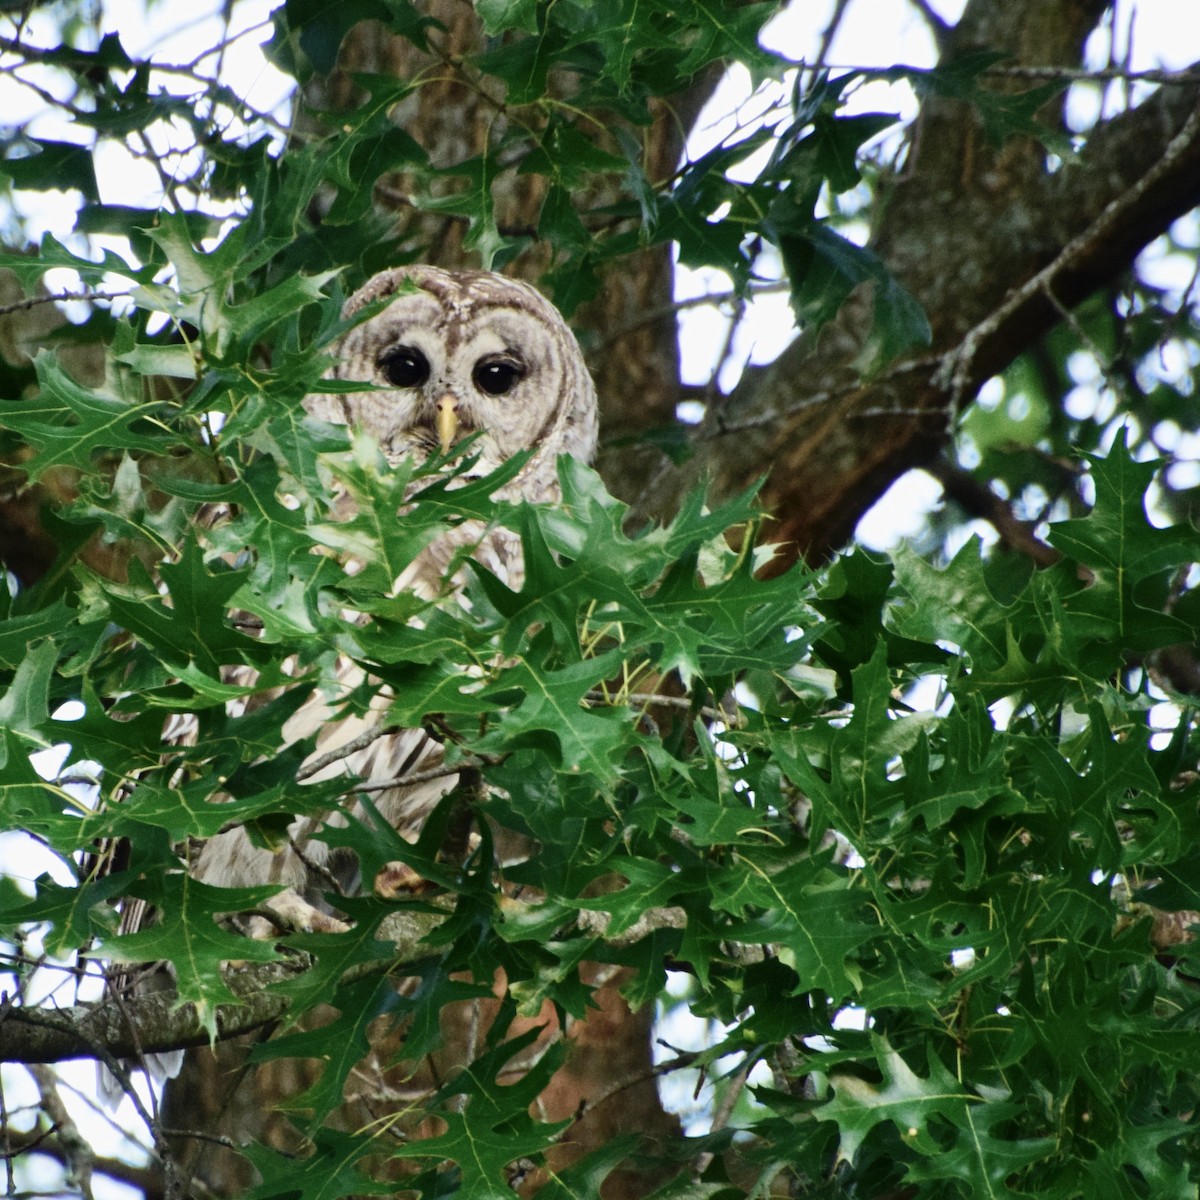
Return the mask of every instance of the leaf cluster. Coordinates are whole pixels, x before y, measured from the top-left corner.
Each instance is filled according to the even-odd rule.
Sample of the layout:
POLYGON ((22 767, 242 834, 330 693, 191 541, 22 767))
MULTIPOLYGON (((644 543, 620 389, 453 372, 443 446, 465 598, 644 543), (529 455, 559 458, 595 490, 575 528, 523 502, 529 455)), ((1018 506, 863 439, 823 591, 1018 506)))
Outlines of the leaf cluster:
MULTIPOLYGON (((552 1045, 515 1084, 508 1064, 530 1048, 516 1015, 584 1016, 591 1000, 582 962, 635 967, 629 999, 645 1004, 672 970, 693 975, 692 1009, 725 1029, 704 1058, 764 1065, 741 1154, 764 1183, 781 1172, 872 1192, 917 1182, 932 1195, 1187 1194, 1196 1153, 1192 949, 1154 940, 1154 912, 1199 906, 1191 873, 1197 829, 1192 718, 1181 710, 1173 733, 1155 732, 1155 701, 1128 666, 1192 635, 1168 604, 1171 577, 1198 554, 1194 531, 1155 529, 1144 508, 1153 469, 1118 447, 1089 463, 1097 502, 1088 515, 1053 527, 1060 565, 1034 574, 969 543, 941 570, 906 552, 887 563, 856 552, 824 569, 757 579, 751 497, 710 510, 694 495, 669 526, 626 532, 626 511, 581 463, 561 463, 562 504, 550 508, 492 500, 499 479, 467 480, 453 464, 387 466, 376 448, 304 416, 300 389, 322 387, 320 355, 290 357, 272 376, 224 368, 225 318, 196 308, 202 398, 145 401, 158 357, 141 354, 131 328, 114 345, 107 383, 84 389, 44 355, 39 395, 9 407, 9 427, 27 440, 31 475, 69 466, 84 482, 58 518, 68 530, 61 569, 8 599, 0 639, 6 823, 28 829, 55 854, 70 883, 44 878, 5 914, 9 938, 40 928, 51 952, 171 962, 179 992, 214 1030, 217 1007, 236 1002, 221 973, 231 963, 304 954, 308 972, 275 987, 290 999, 288 1028, 261 1055, 319 1057, 325 1067, 293 1110, 312 1140, 303 1173, 262 1147, 247 1150, 264 1178, 258 1194, 378 1190, 387 1161, 412 1160, 418 1193, 500 1194, 513 1163, 544 1154, 563 1130, 524 1115, 562 1053, 552 1045), (201 885, 186 872, 195 843, 237 820, 271 844, 293 817, 347 805, 352 780, 296 783, 309 743, 287 744, 282 726, 315 687, 337 695, 341 714, 364 714, 385 694, 389 724, 437 724, 451 757, 483 774, 472 802, 482 840, 461 864, 438 857, 454 796, 412 847, 366 815, 316 836, 358 855, 366 877, 398 857, 439 886, 447 905, 418 955, 392 960, 386 918, 414 901, 330 895, 354 930, 250 942, 228 926, 226 913, 255 911, 268 892, 201 885), (480 1055, 424 1102, 444 1130, 435 1140, 380 1145, 324 1126, 381 1022, 395 1033, 400 1058, 418 1058, 438 1043, 438 1013, 485 990, 500 967, 510 994, 480 1055), (521 538, 526 578, 515 590, 477 564, 461 565, 464 601, 422 602, 390 586, 433 537, 465 519, 508 527, 521 538), (174 550, 152 573, 134 556, 123 579, 100 576, 76 559, 87 533, 162 545, 179 532, 174 550), (87 802, 33 770, 29 752, 65 742, 72 747, 64 778, 87 766, 99 787, 87 802), (117 934, 113 904, 122 895, 164 915, 142 934, 117 934), (93 850, 108 839, 127 839, 131 856, 118 874, 99 874, 93 850), (501 868, 495 831, 519 835, 534 852, 501 868), (353 659, 367 683, 336 693, 335 656, 353 659), (305 1030, 302 1013, 319 1003, 332 1007, 334 1024, 305 1030), (218 431, 196 414, 201 402, 226 415, 218 431), (401 993, 372 965, 417 982, 401 993), (184 714, 195 736, 173 736, 184 714)), ((288 322, 334 332, 337 317, 295 312, 288 322)))
MULTIPOLYGON (((797 320, 814 328, 830 318, 853 289, 869 283, 875 292, 874 366, 929 340, 922 310, 870 252, 841 233, 825 202, 861 184, 861 149, 898 120, 894 114, 846 114, 845 94, 872 73, 857 71, 795 84, 789 101, 775 104, 757 126, 737 129, 718 146, 666 176, 654 166, 646 132, 663 107, 702 87, 715 68, 740 62, 758 82, 775 85, 792 64, 760 46, 759 35, 778 4, 652 3, 630 0, 481 2, 482 40, 468 55, 448 51, 448 31, 415 5, 394 0, 353 0, 337 5, 288 0, 274 12, 270 59, 302 86, 334 70, 343 38, 362 21, 374 21, 381 35, 402 39, 427 65, 409 78, 356 74, 359 101, 350 110, 308 115, 283 148, 278 115, 254 110, 222 84, 181 65, 172 71, 196 86, 196 95, 156 86, 155 67, 128 54, 117 33, 107 33, 94 51, 70 45, 28 51, 41 68, 62 73, 79 91, 68 106, 79 141, 48 138, 23 129, 6 146, 0 177, 22 193, 75 188, 81 197, 79 232, 129 239, 141 270, 109 249, 98 262, 45 238, 40 263, 71 267, 89 284, 119 277, 154 293, 156 273, 167 263, 180 268, 153 211, 103 202, 92 167, 95 147, 136 130, 165 128, 193 143, 160 162, 172 208, 193 239, 227 237, 230 206, 240 214, 233 236, 255 247, 256 271, 233 281, 232 307, 272 288, 281 306, 297 273, 355 264, 346 281, 350 288, 395 257, 429 257, 425 245, 402 244, 378 216, 377 199, 394 195, 429 220, 423 235, 433 247, 456 225, 485 267, 501 267, 537 243, 550 252, 545 284, 565 313, 596 295, 604 265, 644 247, 675 243, 684 264, 721 268, 742 292, 753 279, 764 240, 773 245, 788 273, 797 320), (450 162, 397 123, 395 114, 424 88, 449 82, 479 111, 481 150, 450 162), (534 228, 507 226, 498 211, 497 188, 519 176, 543 198, 534 228), (767 163, 746 180, 744 166, 769 142, 775 147, 767 163)), ((951 72, 910 71, 927 88, 963 88, 988 112, 994 96, 959 65, 951 72)), ((7 255, 2 262, 26 281, 38 276, 28 257, 7 255)), ((190 362, 181 349, 164 372, 190 378, 190 362)))
MULTIPOLYGON (((669 526, 629 531, 626 511, 580 463, 560 463, 563 501, 550 508, 494 500, 501 478, 471 479, 467 462, 388 465, 375 446, 307 417, 302 399, 320 389, 345 290, 401 250, 378 222, 371 189, 402 171, 420 211, 461 223, 483 261, 502 265, 530 234, 500 228, 492 188, 503 171, 538 175, 546 196, 537 232, 555 253, 548 280, 566 308, 588 297, 603 261, 659 241, 748 283, 761 233, 782 251, 802 318, 819 324, 862 282, 875 284, 881 355, 920 341, 923 319, 876 262, 817 216, 819 197, 858 185, 860 151, 891 119, 840 112, 847 79, 820 79, 767 129, 740 134, 665 180, 648 178, 637 137, 659 102, 731 57, 765 74, 781 67, 756 42, 772 6, 768 5, 480 2, 488 44, 466 60, 440 64, 504 108, 479 155, 438 167, 391 113, 424 79, 360 78, 364 103, 281 153, 269 121, 224 92, 251 132, 226 138, 190 103, 156 93, 114 35, 89 52, 64 45, 44 65, 79 75, 81 126, 115 138, 135 119, 183 116, 207 146, 202 168, 175 177, 176 211, 125 211, 100 202, 80 147, 31 137, 4 158, 14 188, 77 187, 82 232, 124 234, 130 249, 91 257, 53 238, 2 261, 29 288, 58 266, 99 287, 123 280, 134 304, 127 319, 97 313, 77 335, 106 342, 104 377, 83 382, 52 349, 4 380, 3 447, 26 481, 51 485, 60 558, 36 586, 0 592, 0 811, 54 856, 57 872, 3 887, 3 931, 15 954, 34 937, 57 959, 164 960, 208 1030, 236 1000, 230 964, 285 960, 302 968, 272 988, 289 1002, 288 1018, 257 1056, 316 1061, 314 1083, 288 1104, 308 1150, 300 1161, 251 1144, 261 1196, 391 1194, 399 1171, 414 1196, 507 1196, 515 1170, 563 1141, 564 1127, 532 1115, 563 1048, 527 1022, 580 1018, 595 1001, 586 962, 629 969, 628 1000, 651 1003, 670 971, 690 976, 690 1008, 722 1031, 696 1062, 710 1072, 755 1069, 736 1150, 727 1131, 661 1149, 698 1194, 878 1195, 913 1186, 926 1196, 1194 1196, 1197 1154, 1195 951, 1196 728, 1187 700, 1150 686, 1157 657, 1195 638, 1184 581, 1199 549, 1191 526, 1162 529, 1146 514, 1156 470, 1120 443, 1085 460, 1095 502, 1052 528, 1061 562, 1036 573, 971 541, 941 568, 908 551, 763 579, 751 496, 711 509, 693 494, 669 526), (434 899, 329 894, 350 931, 250 940, 232 917, 258 912, 270 889, 216 889, 188 873, 200 842, 236 821, 273 847, 294 819, 339 809, 348 822, 315 835, 358 860, 366 880, 397 859, 436 886, 434 899), (286 738, 284 725, 315 690, 333 697, 337 714, 437 730, 450 762, 482 780, 449 796, 413 846, 376 818, 350 779, 299 781, 313 744, 286 738), (349 1074, 385 1039, 402 1065, 438 1048, 444 1010, 489 995, 500 970, 508 989, 482 1044, 415 1104, 439 1132, 424 1141, 349 1130, 337 1118, 349 1074), (430 541, 468 520, 516 534, 526 569, 518 588, 465 561, 447 599, 425 602, 392 586, 430 541), (432 927, 416 949, 399 949, 389 921, 416 909, 432 927), (137 934, 118 929, 117 902, 145 904, 160 920, 137 934), (478 836, 463 855, 442 855, 463 804, 478 836), (29 755, 66 744, 69 760, 55 780, 41 777, 29 755), (770 161, 750 184, 732 170, 769 141, 770 161), (361 686, 339 686, 339 656, 361 668, 361 686), (114 840, 128 847, 119 865, 101 861, 114 840)), ((301 80, 331 69, 344 34, 364 17, 436 56, 441 30, 400 0, 289 1, 277 12, 273 59, 301 80)), ((625 1145, 583 1161, 548 1185, 566 1195, 594 1191, 625 1145)), ((924 85, 975 95, 978 64, 924 85)))

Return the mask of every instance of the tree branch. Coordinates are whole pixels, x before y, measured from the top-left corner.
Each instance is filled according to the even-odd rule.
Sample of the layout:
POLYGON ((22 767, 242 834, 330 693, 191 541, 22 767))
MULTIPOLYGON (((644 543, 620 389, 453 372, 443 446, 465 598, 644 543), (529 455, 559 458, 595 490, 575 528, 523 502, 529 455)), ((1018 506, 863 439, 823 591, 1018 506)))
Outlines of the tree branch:
MULTIPOLYGON (((820 334, 803 333, 768 370, 742 381, 720 414, 710 416, 695 436, 696 456, 687 473, 713 476, 719 494, 740 491, 770 469, 762 500, 778 522, 771 535, 818 560, 849 539, 860 516, 905 469, 928 465, 947 442, 954 415, 981 385, 1061 321, 1063 312, 1130 267, 1142 249, 1200 202, 1200 88, 1193 83, 1167 88, 1094 130, 1076 160, 1047 175, 1043 150, 1027 139, 1012 139, 999 149, 986 145, 970 107, 935 97, 924 105, 910 162, 896 183, 871 246, 924 307, 931 323, 934 351, 894 363, 877 378, 864 379, 858 364, 871 331, 872 296, 862 288, 820 334)), ((791 560, 785 554, 772 565, 781 570, 791 560)), ((658 492, 669 497, 677 488, 665 485, 658 492)))
MULTIPOLYGON (((209 1044, 210 1038, 194 1005, 181 1003, 168 992, 141 993, 127 1001, 124 1011, 109 1003, 85 1004, 54 1010, 37 1009, 4 1002, 0 1009, 0 1061, 47 1063, 77 1058, 98 1058, 111 1064, 114 1060, 209 1044)), ((219 1006, 216 1011, 216 1041, 229 1039, 276 1021, 288 1007, 288 997, 272 989, 301 975, 307 964, 273 962, 243 967, 225 966, 222 979, 238 998, 239 1004, 219 1006)), ((442 918, 441 914, 397 914, 387 922, 387 937, 396 943, 395 956, 382 962, 366 963, 345 973, 344 983, 395 969, 428 954, 422 938, 442 918)))
POLYGON ((957 503, 967 512, 988 521, 996 531, 1005 546, 1026 556, 1041 568, 1051 566, 1061 560, 1060 553, 1033 533, 1030 524, 1019 520, 1005 501, 967 472, 950 463, 943 457, 928 465, 927 469, 943 486, 946 496, 957 503))
MULTIPOLYGON (((127 1185, 141 1193, 144 1200, 163 1200, 163 1182, 161 1173, 155 1166, 138 1166, 114 1158, 94 1156, 91 1164, 94 1175, 101 1175, 127 1185)), ((42 1154, 69 1168, 71 1164, 70 1156, 53 1130, 35 1130, 27 1132, 10 1130, 4 1157, 16 1159, 27 1154, 42 1154)))
MULTIPOLYGON (((177 996, 161 991, 129 997, 121 1009, 107 1002, 50 1010, 30 1008, 5 1001, 0 1008, 0 1060, 33 1064, 57 1062, 75 1058, 96 1058, 111 1064, 119 1059, 205 1045, 211 1040, 193 1004, 179 1004, 177 996)), ((238 997, 240 1003, 216 1008, 216 1041, 227 1040, 262 1027, 282 1017, 289 999, 276 988, 303 975, 308 963, 274 962, 223 968, 223 980, 238 997)), ((430 954, 425 936, 444 919, 443 913, 397 913, 388 916, 380 936, 395 943, 394 954, 386 960, 362 963, 345 972, 343 983, 397 970, 430 954)), ((611 913, 588 909, 578 910, 574 922, 580 932, 621 949, 663 929, 683 929, 687 914, 677 906, 649 909, 633 926, 609 937, 611 913)), ((737 947, 737 956, 757 960, 762 955, 755 947, 737 947)), ((539 904, 508 900, 507 911, 536 909, 539 904)))
POLYGON ((1165 221, 1162 207, 1165 197, 1173 195, 1182 172, 1192 173, 1193 185, 1187 195, 1188 208, 1200 201, 1200 108, 1195 108, 1165 147, 1160 158, 1125 190, 1113 198, 1087 227, 1069 241, 1045 267, 1015 290, 984 320, 972 329, 945 361, 934 382, 949 391, 949 403, 955 412, 981 385, 1014 356, 1014 340, 1023 349, 1031 328, 1046 329, 1061 315, 1059 304, 1076 304, 1116 272, 1115 253, 1121 263, 1128 261, 1146 244, 1146 229, 1160 230, 1180 213, 1172 207, 1165 221))
MULTIPOLYGON (((0 1008, 0 1060, 32 1064, 58 1062, 76 1058, 97 1058, 112 1064, 120 1059, 209 1044, 210 1038, 194 1005, 182 1004, 169 991, 135 995, 121 1008, 106 1002, 52 1010, 30 1008, 5 999, 0 1008)), ((238 997, 240 1003, 216 1008, 216 1041, 228 1040, 278 1020, 289 1006, 287 997, 272 989, 302 974, 307 965, 273 962, 240 967, 225 966, 222 973, 225 983, 238 997)), ((366 963, 345 973, 344 982, 394 970, 429 953, 422 939, 441 918, 440 914, 396 913, 386 924, 387 938, 396 943, 394 956, 382 962, 366 963)))

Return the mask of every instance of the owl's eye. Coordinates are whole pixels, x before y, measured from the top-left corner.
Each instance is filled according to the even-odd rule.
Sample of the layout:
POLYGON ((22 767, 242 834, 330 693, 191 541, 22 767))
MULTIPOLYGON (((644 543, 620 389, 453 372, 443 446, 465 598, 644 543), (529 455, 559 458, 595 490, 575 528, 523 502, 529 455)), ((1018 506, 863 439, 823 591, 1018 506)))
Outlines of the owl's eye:
POLYGON ((420 386, 430 377, 430 367, 428 361, 420 351, 407 347, 400 347, 389 352, 380 359, 380 366, 389 381, 398 387, 409 388, 420 386))
POLYGON ((523 374, 522 368, 513 362, 503 359, 483 359, 474 367, 473 378, 475 385, 483 391, 493 396, 502 395, 510 391, 521 378, 523 374))

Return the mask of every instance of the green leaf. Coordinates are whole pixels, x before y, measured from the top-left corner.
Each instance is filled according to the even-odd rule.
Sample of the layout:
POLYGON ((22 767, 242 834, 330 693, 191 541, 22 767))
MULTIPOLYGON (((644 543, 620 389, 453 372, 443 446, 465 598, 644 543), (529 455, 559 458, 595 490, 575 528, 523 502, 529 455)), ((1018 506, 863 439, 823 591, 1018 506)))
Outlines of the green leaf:
POLYGON ((110 902, 124 894, 131 881, 127 874, 115 873, 107 876, 69 885, 58 884, 47 874, 34 881, 36 897, 5 908, 3 922, 8 937, 23 927, 44 926, 43 942, 50 954, 66 958, 96 937, 113 931, 117 915, 110 902))
POLYGON ((937 1156, 941 1150, 931 1125, 935 1118, 942 1118, 957 1128, 968 1123, 971 1107, 980 1100, 966 1092, 936 1059, 930 1059, 928 1077, 919 1077, 883 1036, 873 1035, 870 1041, 882 1081, 873 1083, 850 1074, 837 1073, 829 1076, 833 1097, 814 1110, 817 1119, 837 1122, 840 1140, 839 1159, 851 1161, 872 1129, 882 1121, 890 1121, 900 1133, 904 1144, 923 1156, 937 1156))
POLYGON ((792 307, 801 326, 817 328, 831 320, 851 293, 862 284, 873 286, 873 327, 856 365, 867 375, 908 351, 929 344, 931 334, 928 320, 918 302, 903 288, 870 251, 849 241, 826 223, 798 214, 789 193, 772 202, 768 229, 780 249, 792 286, 792 307))
POLYGON ((854 959, 875 927, 860 920, 864 896, 851 888, 848 878, 829 875, 816 861, 806 861, 770 873, 757 880, 743 882, 737 893, 742 903, 761 905, 761 914, 721 927, 722 937, 753 944, 777 943, 783 947, 783 959, 798 975, 800 990, 827 993, 837 1004, 857 993, 862 978, 854 959))
POLYGON ((443 171, 444 175, 465 178, 465 186, 445 195, 422 194, 414 199, 414 203, 424 211, 458 215, 467 218, 468 227, 464 247, 478 252, 483 270, 491 270, 498 256, 512 248, 514 243, 500 234, 496 219, 492 186, 497 175, 503 169, 493 156, 481 155, 461 162, 443 171))
POLYGON ((1020 1106, 1003 1096, 989 1096, 986 1103, 965 1107, 953 1146, 926 1155, 908 1166, 906 1178, 917 1183, 951 1180, 958 1180, 970 1195, 998 1200, 1015 1200, 1029 1194, 1023 1187, 1019 1191, 1009 1187, 1009 1182, 1020 1178, 1020 1172, 1036 1163, 1051 1159, 1057 1151, 1056 1139, 1049 1136, 1037 1138, 1014 1138, 1009 1131, 1010 1122, 1021 1114, 1020 1106))
POLYGON ((1053 81, 1018 92, 1008 88, 997 89, 981 85, 980 78, 988 68, 1004 62, 1006 55, 989 49, 979 49, 957 54, 948 61, 928 70, 905 68, 884 74, 908 78, 919 95, 937 95, 958 98, 971 103, 980 117, 989 142, 997 148, 1009 137, 1019 135, 1035 136, 1050 148, 1065 156, 1071 153, 1069 142, 1051 126, 1035 118, 1051 99, 1065 89, 1067 81, 1053 81))
POLYGON ((0 726, 39 747, 46 747, 52 744, 45 731, 49 718, 49 700, 52 677, 60 653, 52 640, 47 639, 33 645, 18 665, 9 687, 0 700, 0 726))
POLYGON ((392 1195, 397 1190, 394 1181, 383 1182, 375 1180, 358 1165, 362 1159, 377 1152, 375 1140, 323 1128, 312 1138, 311 1153, 302 1159, 250 1141, 239 1149, 258 1172, 262 1181, 258 1186, 246 1192, 246 1200, 337 1200, 341 1197, 359 1195, 392 1195))
POLYGON ((1165 529, 1152 527, 1146 513, 1146 493, 1159 466, 1153 462, 1135 462, 1122 437, 1116 439, 1107 457, 1088 456, 1096 492, 1095 505, 1088 517, 1056 523, 1048 536, 1055 547, 1089 569, 1093 577, 1085 587, 1063 601, 1067 614, 1078 624, 1084 621, 1093 638, 1112 642, 1126 649, 1147 650, 1190 639, 1193 632, 1182 622, 1163 612, 1169 570, 1200 557, 1200 533, 1184 523, 1165 529))
POLYGON ((70 377, 51 353, 41 351, 34 360, 41 391, 32 398, 4 405, 4 424, 24 436, 39 452, 27 463, 21 464, 34 483, 55 467, 69 466, 85 473, 96 473, 99 458, 123 450, 165 454, 179 444, 179 439, 164 431, 160 421, 163 406, 159 402, 142 400, 139 387, 122 374, 111 375, 103 386, 88 389, 70 377))
POLYGON ((501 1085, 498 1080, 506 1065, 541 1034, 540 1026, 503 1042, 497 1036, 507 1022, 499 1018, 489 1034, 489 1049, 441 1089, 438 1098, 444 1102, 462 1096, 468 1103, 439 1107, 437 1115, 445 1130, 437 1135, 393 1147, 394 1158, 450 1159, 460 1167, 462 1193, 485 1200, 500 1200, 511 1195, 505 1168, 516 1160, 544 1152, 571 1122, 538 1123, 526 1114, 562 1057, 560 1048, 551 1047, 517 1082, 501 1085))
POLYGON ((17 156, 7 152, 0 164, 0 176, 7 176, 18 189, 41 191, 75 189, 81 192, 85 200, 99 201, 99 194, 92 147, 74 143, 43 139, 28 138, 22 148, 32 149, 33 153, 17 156))
POLYGON ((219 1005, 241 1003, 221 977, 222 965, 235 961, 270 962, 281 957, 272 944, 225 931, 219 922, 220 915, 255 907, 279 891, 280 887, 226 888, 207 885, 183 872, 157 875, 142 882, 130 892, 151 903, 158 914, 158 921, 148 928, 103 940, 102 952, 115 961, 134 964, 161 959, 173 964, 179 1001, 194 1004, 202 1026, 214 1039, 217 1033, 216 1010, 219 1005))
POLYGON ((325 76, 334 70, 342 40, 353 26, 364 20, 388 20, 392 11, 410 7, 385 0, 354 0, 332 5, 322 0, 288 0, 273 15, 276 27, 270 50, 280 66, 305 79, 313 69, 325 76), (299 48, 303 57, 296 53, 299 48))
POLYGON ((273 1038, 257 1046, 252 1057, 256 1061, 293 1057, 321 1063, 320 1073, 312 1084, 297 1095, 286 1098, 281 1107, 290 1112, 310 1114, 308 1129, 318 1132, 326 1117, 342 1102, 347 1078, 370 1051, 369 1031, 373 1023, 389 1007, 395 984, 383 975, 361 980, 339 989, 330 1000, 339 1011, 337 1017, 314 1028, 273 1038))
POLYGON ((182 546, 178 563, 164 563, 160 569, 170 601, 150 598, 157 590, 138 563, 131 569, 131 588, 120 591, 113 587, 105 588, 110 614, 126 629, 142 638, 160 660, 171 665, 177 674, 190 675, 189 682, 211 699, 228 700, 263 686, 229 685, 219 679, 219 668, 223 663, 236 660, 245 640, 222 621, 214 621, 214 615, 226 612, 231 597, 238 591, 248 572, 230 570, 218 563, 216 572, 209 571, 198 543, 191 538, 182 546))
POLYGON ((624 656, 619 649, 557 670, 549 666, 549 640, 540 636, 530 647, 529 658, 502 671, 495 684, 482 691, 480 699, 498 707, 516 692, 520 696, 514 707, 502 713, 495 729, 476 744, 483 752, 503 752, 528 746, 543 749, 557 766, 570 773, 586 771, 603 784, 611 782, 618 776, 614 758, 624 743, 631 714, 608 708, 594 709, 587 701, 588 694, 619 671, 624 656))
POLYGON ((476 9, 483 24, 484 32, 491 37, 508 30, 517 30, 534 34, 538 32, 538 0, 478 0, 476 9))

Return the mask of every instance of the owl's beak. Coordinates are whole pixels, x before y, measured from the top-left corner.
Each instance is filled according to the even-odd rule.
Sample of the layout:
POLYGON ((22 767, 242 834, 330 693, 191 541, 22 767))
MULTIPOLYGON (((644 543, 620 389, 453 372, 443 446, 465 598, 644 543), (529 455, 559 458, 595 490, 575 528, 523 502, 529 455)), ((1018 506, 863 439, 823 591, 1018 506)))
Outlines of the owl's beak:
POLYGON ((456 398, 448 392, 437 401, 437 410, 435 420, 435 428, 440 444, 442 453, 447 454, 454 442, 459 426, 456 398))

